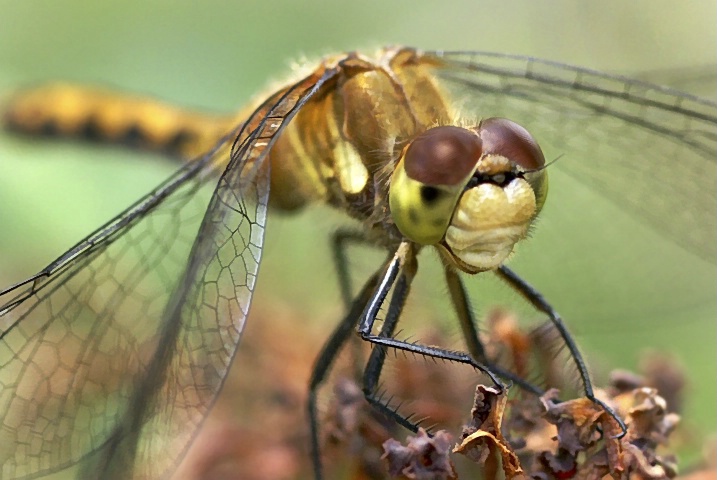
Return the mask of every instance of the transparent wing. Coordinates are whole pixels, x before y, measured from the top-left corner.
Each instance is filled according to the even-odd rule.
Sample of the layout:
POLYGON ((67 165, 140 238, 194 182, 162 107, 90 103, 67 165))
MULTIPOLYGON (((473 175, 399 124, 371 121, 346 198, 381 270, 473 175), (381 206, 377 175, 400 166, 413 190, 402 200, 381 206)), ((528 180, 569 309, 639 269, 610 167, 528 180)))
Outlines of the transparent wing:
POLYGON ((269 162, 264 161, 276 135, 332 73, 319 72, 272 96, 242 125, 239 134, 226 138, 207 156, 183 168, 167 182, 35 276, 0 293, 0 461, 2 478, 34 478, 82 462, 80 478, 156 479, 171 472, 188 447, 217 395, 237 348, 250 305, 261 255, 269 190, 269 162), (232 156, 211 197, 205 187, 215 181, 227 157, 232 156), (236 138, 233 148, 227 138, 236 138))
POLYGON ((134 384, 147 366, 164 306, 187 257, 208 199, 202 187, 217 177, 211 156, 182 169, 164 184, 76 246, 35 276, 3 292, 0 313, 0 462, 3 478, 33 478, 74 464, 105 442, 127 403, 134 384))
POLYGON ((622 318, 645 314, 645 304, 651 313, 659 313, 676 302, 683 306, 701 303, 714 297, 714 265, 717 255, 717 107, 714 103, 649 84, 569 66, 523 57, 467 52, 434 52, 429 55, 443 86, 450 92, 464 114, 478 119, 493 116, 507 117, 525 126, 538 140, 548 160, 558 159, 549 169, 550 194, 532 239, 516 254, 516 266, 552 299, 564 297, 566 290, 582 315, 593 306, 602 318, 622 313, 622 318), (581 285, 581 293, 565 287, 581 285))
POLYGON ((709 101, 646 83, 561 64, 524 57, 475 53, 437 53, 446 68, 441 74, 446 81, 467 90, 473 103, 482 111, 512 113, 518 111, 521 119, 549 153, 556 153, 564 157, 557 163, 578 180, 598 189, 620 206, 634 211, 636 219, 647 222, 678 243, 713 262, 717 262, 717 244, 714 240, 717 227, 717 202, 714 197, 717 178, 717 105, 709 101))

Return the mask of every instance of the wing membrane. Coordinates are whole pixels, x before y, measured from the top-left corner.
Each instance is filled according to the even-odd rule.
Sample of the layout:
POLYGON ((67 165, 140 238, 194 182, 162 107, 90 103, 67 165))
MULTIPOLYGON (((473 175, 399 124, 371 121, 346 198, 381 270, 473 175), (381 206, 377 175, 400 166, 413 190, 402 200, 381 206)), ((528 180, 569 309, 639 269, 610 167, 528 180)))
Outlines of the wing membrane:
POLYGON ((182 169, 177 175, 35 276, 2 293, 0 351, 0 444, 16 446, 1 453, 2 478, 34 478, 82 461, 81 478, 159 478, 171 472, 187 448, 218 393, 237 347, 250 305, 262 250, 269 189, 269 162, 263 161, 280 130, 334 72, 321 70, 271 97, 245 122, 233 145, 225 139, 206 157, 182 169), (209 201, 204 187, 216 179, 228 156, 230 160, 209 201))
POLYGON ((633 212, 634 218, 655 228, 678 244, 713 263, 717 262, 717 202, 714 191, 717 180, 717 107, 715 103, 649 84, 579 68, 525 57, 463 52, 436 53, 439 63, 438 73, 451 87, 463 92, 468 103, 483 116, 502 115, 521 123, 533 133, 548 155, 563 156, 556 166, 580 182, 602 192, 604 197, 633 212))
POLYGON ((30 478, 74 464, 105 441, 129 396, 134 383, 144 368, 161 313, 172 286, 171 278, 181 271, 208 199, 201 191, 204 183, 216 177, 210 157, 183 168, 160 187, 66 253, 38 274, 2 293, 0 348, 1 424, 0 434, 2 478, 30 478))

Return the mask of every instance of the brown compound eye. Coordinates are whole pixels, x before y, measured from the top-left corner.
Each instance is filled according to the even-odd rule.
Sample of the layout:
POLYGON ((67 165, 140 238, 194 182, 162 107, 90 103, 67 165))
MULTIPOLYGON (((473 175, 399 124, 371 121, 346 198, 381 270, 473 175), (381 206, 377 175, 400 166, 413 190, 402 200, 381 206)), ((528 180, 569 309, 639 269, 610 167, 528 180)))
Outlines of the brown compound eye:
POLYGON ((498 155, 503 156, 523 169, 528 171, 537 169, 545 165, 545 158, 537 142, 527 130, 516 123, 506 119, 494 117, 483 120, 476 130, 483 144, 483 154, 488 155, 498 155))
POLYGON ((391 214, 396 226, 404 236, 415 242, 425 245, 435 244, 442 239, 453 215, 454 210, 467 182, 473 174, 482 154, 482 142, 475 131, 453 126, 440 126, 428 130, 417 136, 404 151, 392 175, 389 195, 391 214))
POLYGON ((483 150, 481 139, 475 132, 462 128, 453 126, 441 126, 427 130, 412 141, 405 153, 405 170, 408 177, 425 185, 436 186, 454 186, 462 183, 469 174, 474 170, 483 150))

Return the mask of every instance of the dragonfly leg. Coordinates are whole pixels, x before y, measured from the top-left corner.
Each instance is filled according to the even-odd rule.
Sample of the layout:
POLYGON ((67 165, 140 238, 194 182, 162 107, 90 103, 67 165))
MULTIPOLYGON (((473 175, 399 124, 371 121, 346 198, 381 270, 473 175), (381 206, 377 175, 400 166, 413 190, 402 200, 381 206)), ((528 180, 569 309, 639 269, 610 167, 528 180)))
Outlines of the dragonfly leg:
POLYGON ((322 467, 320 455, 319 428, 316 399, 319 386, 323 383, 335 359, 346 342, 351 338, 355 327, 378 282, 378 274, 374 274, 366 283, 347 314, 338 325, 324 345, 318 357, 313 369, 310 381, 308 400, 308 413, 310 425, 311 457, 316 479, 321 480, 322 476, 322 467))
MULTIPOLYGON (((317 394, 319 386, 323 383, 338 353, 349 340, 352 331, 357 324, 360 337, 376 346, 371 353, 363 373, 363 392, 368 402, 387 417, 413 432, 418 431, 418 424, 395 410, 375 394, 385 360, 387 349, 394 348, 426 356, 470 365, 488 375, 492 382, 502 390, 504 385, 489 367, 475 359, 471 354, 408 342, 392 338, 417 269, 415 253, 409 243, 404 243, 382 268, 369 279, 352 303, 349 311, 333 332, 324 346, 315 364, 309 387, 308 412, 311 432, 311 456, 316 479, 323 478, 320 450, 317 407, 317 394), (382 327, 378 335, 372 335, 371 331, 379 312, 390 292, 391 294, 389 305, 382 327)), ((349 242, 362 243, 366 240, 360 235, 345 230, 334 237, 334 253, 340 278, 344 278, 345 292, 350 292, 350 281, 344 249, 349 242)), ((470 311, 466 294, 458 275, 448 280, 450 286, 453 281, 458 288, 456 293, 452 293, 452 298, 461 305, 457 310, 470 311)), ((473 345, 479 342, 473 317, 468 312, 466 318, 460 313, 461 321, 471 325, 466 331, 475 338, 473 345)), ((482 359, 486 358, 484 354, 474 347, 482 359)), ((504 376, 512 380, 509 372, 504 376)))
MULTIPOLYGON (((364 234, 357 230, 341 229, 332 234, 332 250, 334 263, 337 273, 341 295, 346 309, 350 309, 354 300, 352 280, 350 272, 350 265, 349 258, 347 254, 348 248, 352 245, 366 245, 375 247, 375 244, 368 240, 364 234)), ((361 340, 357 337, 353 336, 350 341, 350 350, 352 357, 351 363, 354 367, 354 373, 356 379, 362 375, 361 360, 363 353, 361 340)))
POLYGON ((510 371, 503 368, 488 359, 477 331, 476 324, 465 287, 460 277, 456 271, 447 267, 445 270, 445 278, 449 289, 451 301, 456 311, 469 352, 477 361, 484 364, 501 377, 517 385, 525 391, 538 395, 542 395, 545 392, 540 388, 536 386, 510 371))
POLYGON ((581 379, 585 396, 592 401, 604 409, 619 425, 622 431, 618 437, 623 437, 628 430, 624 422, 615 411, 602 401, 595 397, 590 377, 588 372, 587 367, 577 346, 558 313, 554 309, 541 294, 514 272, 506 266, 501 266, 496 270, 496 274, 505 281, 516 291, 520 294, 539 311, 547 315, 560 335, 576 365, 581 379))
POLYGON ((336 267, 342 299, 346 308, 350 307, 353 301, 351 277, 349 271, 349 264, 348 257, 346 253, 347 249, 350 244, 371 244, 361 232, 353 230, 346 230, 342 229, 335 232, 332 236, 332 244, 333 260, 336 267))
MULTIPOLYGON (((387 352, 387 348, 382 345, 372 349, 363 374, 363 393, 368 402, 389 418, 391 418, 400 425, 414 432, 418 431, 418 424, 389 406, 377 394, 378 383, 384 365, 387 352)), ((411 281, 415 273, 415 261, 414 268, 410 271, 404 270, 396 282, 389 306, 381 329, 379 333, 380 337, 388 338, 393 336, 410 288, 411 281)))
POLYGON ((444 268, 445 278, 450 294, 451 301, 456 312, 468 350, 477 361, 487 363, 488 359, 483 345, 479 337, 471 306, 463 283, 460 277, 453 268, 444 268))
POLYGON ((376 397, 375 392, 385 358, 386 348, 392 348, 430 357, 470 365, 488 376, 494 384, 502 390, 504 386, 497 376, 486 366, 478 362, 468 353, 456 351, 399 340, 391 337, 403 307, 416 267, 414 254, 408 244, 404 243, 387 265, 376 289, 367 304, 359 324, 358 333, 363 339, 372 343, 376 346, 369 359, 364 376, 364 394, 370 403, 403 426, 415 432, 418 426, 376 397), (370 333, 382 305, 392 288, 394 289, 382 330, 377 336, 370 333))

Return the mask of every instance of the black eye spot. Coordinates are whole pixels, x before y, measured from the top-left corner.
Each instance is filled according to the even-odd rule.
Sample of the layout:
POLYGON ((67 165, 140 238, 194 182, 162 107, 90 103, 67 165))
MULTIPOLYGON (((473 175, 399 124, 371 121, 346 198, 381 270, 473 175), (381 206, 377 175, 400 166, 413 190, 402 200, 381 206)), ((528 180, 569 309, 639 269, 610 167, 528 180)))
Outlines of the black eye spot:
POLYGON ((420 190, 421 199, 422 199, 424 203, 428 203, 428 204, 432 203, 440 196, 440 192, 437 188, 429 186, 422 186, 420 190))

